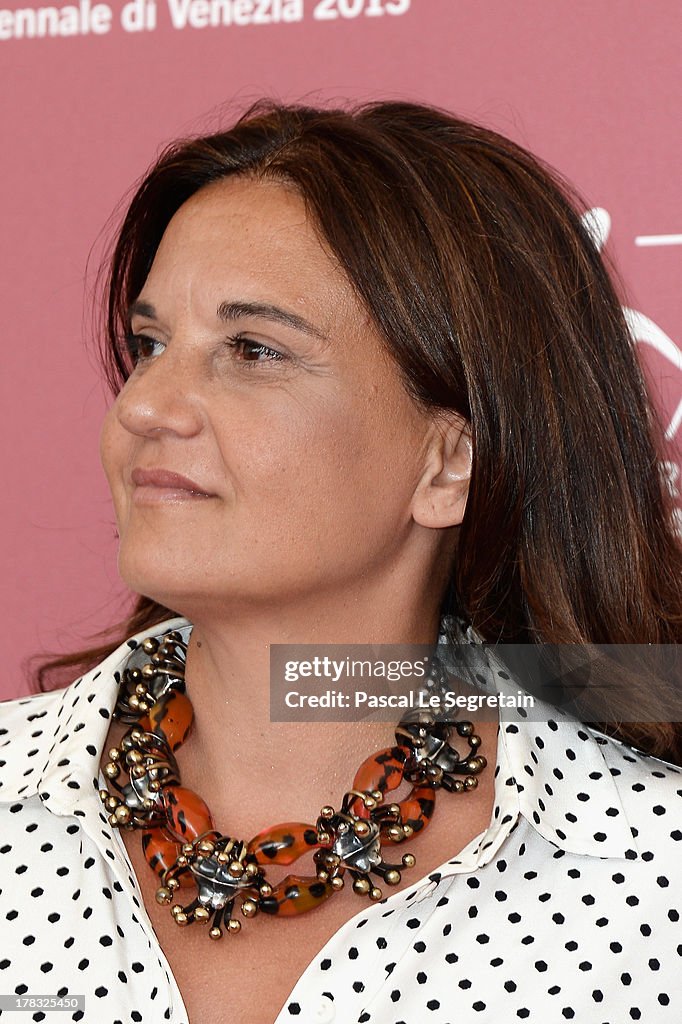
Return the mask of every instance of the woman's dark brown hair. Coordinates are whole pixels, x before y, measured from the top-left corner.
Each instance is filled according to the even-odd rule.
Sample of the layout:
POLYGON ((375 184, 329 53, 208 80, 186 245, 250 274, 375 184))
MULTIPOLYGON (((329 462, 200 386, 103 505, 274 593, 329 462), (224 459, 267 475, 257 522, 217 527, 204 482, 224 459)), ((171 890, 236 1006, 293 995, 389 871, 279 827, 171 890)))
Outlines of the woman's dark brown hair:
MULTIPOLYGON (((230 131, 171 144, 144 178, 129 207, 110 263, 105 358, 109 381, 118 390, 128 373, 125 345, 129 307, 142 288, 163 233, 178 208, 199 189, 231 175, 278 179, 297 189, 317 222, 322 240, 340 263, 376 324, 411 396, 428 409, 453 409, 470 421, 474 451, 473 475, 455 563, 442 610, 466 618, 486 640, 567 644, 677 644, 682 638, 682 551, 672 526, 670 501, 659 471, 661 433, 612 282, 576 210, 577 198, 538 160, 501 135, 429 107, 399 102, 374 103, 351 110, 327 110, 262 102, 249 110, 230 131)), ((130 633, 168 617, 168 610, 141 596, 134 613, 109 644, 43 667, 96 661, 130 633)), ((672 724, 616 724, 610 730, 657 755, 676 756, 676 733, 672 724)), ((637 693, 614 717, 636 718, 637 693)))

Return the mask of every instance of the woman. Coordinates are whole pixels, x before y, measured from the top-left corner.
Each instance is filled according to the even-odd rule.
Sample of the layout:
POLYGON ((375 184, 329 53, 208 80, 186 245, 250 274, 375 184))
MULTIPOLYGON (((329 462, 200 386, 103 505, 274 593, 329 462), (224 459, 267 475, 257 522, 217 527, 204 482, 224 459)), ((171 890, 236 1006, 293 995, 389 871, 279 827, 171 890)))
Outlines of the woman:
MULTIPOLYGON (((671 724, 632 724, 662 702, 643 690, 620 695, 609 738, 548 707, 542 721, 451 727, 451 751, 438 745, 437 725, 407 722, 397 736, 383 723, 280 724, 269 721, 269 645, 277 643, 434 643, 440 632, 454 640, 567 643, 677 644, 682 628, 680 556, 658 470, 656 423, 608 275, 564 191, 530 154, 492 132, 416 104, 378 103, 349 112, 260 104, 227 132, 174 145, 156 162, 132 200, 110 264, 106 362, 117 396, 104 425, 101 450, 120 529, 120 575, 140 597, 135 613, 112 644, 62 662, 90 668, 73 686, 3 706, 2 829, 5 992, 86 994, 72 1019, 124 1021, 447 1021, 660 1019, 679 1008, 679 916, 673 874, 681 789, 675 759, 679 737, 671 724), (365 845, 379 830, 372 863, 352 859, 348 844, 365 845), (305 849, 316 850, 314 867, 292 864, 305 849)), ((596 697, 582 697, 585 720, 604 719, 596 697)))

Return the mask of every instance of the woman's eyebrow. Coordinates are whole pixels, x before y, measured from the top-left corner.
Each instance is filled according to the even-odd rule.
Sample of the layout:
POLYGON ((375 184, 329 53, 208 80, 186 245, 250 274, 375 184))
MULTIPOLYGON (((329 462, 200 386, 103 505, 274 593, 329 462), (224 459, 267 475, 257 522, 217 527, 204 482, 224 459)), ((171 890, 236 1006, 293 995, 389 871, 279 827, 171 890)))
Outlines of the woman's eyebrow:
MULTIPOLYGON (((222 321, 232 321, 247 317, 258 317, 293 328, 318 339, 327 342, 329 338, 320 329, 299 315, 272 304, 259 302, 239 301, 224 301, 217 306, 216 315, 222 321)), ((133 316, 137 315, 153 319, 157 316, 155 307, 150 303, 144 300, 135 300, 128 309, 128 321, 132 320, 133 316)))
POLYGON ((219 304, 217 311, 217 315, 220 320, 229 321, 247 317, 257 317, 290 327, 323 341, 328 341, 328 337, 316 326, 297 314, 268 303, 240 301, 226 301, 219 304))
POLYGON ((156 319, 156 311, 154 307, 151 303, 141 300, 136 300, 128 307, 127 316, 128 321, 132 320, 133 316, 137 315, 146 317, 152 319, 156 319))

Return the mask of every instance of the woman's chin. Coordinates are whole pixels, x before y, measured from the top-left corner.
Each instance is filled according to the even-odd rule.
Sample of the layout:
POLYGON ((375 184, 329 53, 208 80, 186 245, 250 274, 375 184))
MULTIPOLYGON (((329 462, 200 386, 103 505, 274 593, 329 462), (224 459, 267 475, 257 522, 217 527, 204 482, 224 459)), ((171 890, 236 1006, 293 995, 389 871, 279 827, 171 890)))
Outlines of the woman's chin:
POLYGON ((238 574, 226 574, 222 579, 212 579, 205 563, 199 560, 189 564, 168 565, 163 563, 163 557, 140 559, 121 554, 119 558, 119 575, 129 590, 150 599, 193 622, 218 617, 240 618, 248 608, 251 615, 259 608, 280 607, 283 597, 282 593, 270 594, 271 582, 260 591, 256 583, 255 574, 248 574, 240 579, 238 574))

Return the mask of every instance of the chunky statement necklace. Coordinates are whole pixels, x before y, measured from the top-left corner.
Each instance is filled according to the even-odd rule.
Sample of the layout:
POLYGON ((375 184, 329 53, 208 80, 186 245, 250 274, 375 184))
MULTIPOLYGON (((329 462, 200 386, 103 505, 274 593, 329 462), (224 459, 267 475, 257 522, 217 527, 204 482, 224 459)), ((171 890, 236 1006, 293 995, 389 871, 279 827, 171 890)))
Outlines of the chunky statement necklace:
POLYGON ((474 790, 487 760, 479 753, 480 741, 471 722, 437 721, 431 711, 410 712, 402 718, 395 732, 396 745, 375 753, 362 763, 338 810, 324 805, 315 824, 292 822, 275 825, 246 842, 217 832, 209 808, 199 795, 181 785, 175 753, 190 733, 193 717, 192 705, 185 692, 186 643, 175 630, 160 640, 149 637, 141 646, 149 660, 142 666, 123 671, 114 718, 132 725, 117 747, 111 748, 104 773, 110 788, 99 791, 113 827, 142 830, 142 845, 147 862, 160 879, 156 902, 169 906, 176 923, 182 927, 195 922, 209 925, 208 934, 215 939, 241 929, 236 910, 246 919, 260 912, 275 916, 294 916, 315 908, 344 886, 347 872, 354 892, 378 901, 384 895, 375 878, 392 887, 401 881, 401 869, 415 867, 415 856, 406 852, 398 864, 384 860, 383 844, 399 845, 426 829, 433 815, 437 790, 460 793, 474 790), (268 865, 288 866, 312 850, 316 874, 309 876, 289 875, 276 885, 267 880, 268 865), (385 795, 405 781, 413 786, 407 798, 397 803, 384 803, 385 795), (448 742, 455 734, 468 742, 469 751, 462 757, 448 742), (182 888, 195 888, 196 896, 186 905, 173 902, 182 888), (119 781, 123 773, 129 778, 123 786, 119 781))

